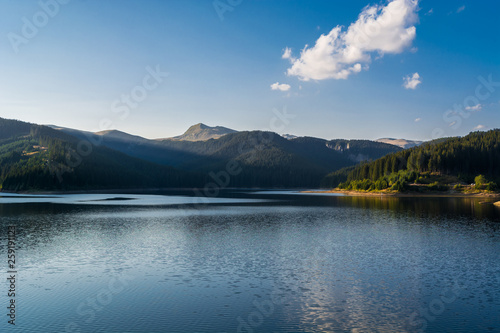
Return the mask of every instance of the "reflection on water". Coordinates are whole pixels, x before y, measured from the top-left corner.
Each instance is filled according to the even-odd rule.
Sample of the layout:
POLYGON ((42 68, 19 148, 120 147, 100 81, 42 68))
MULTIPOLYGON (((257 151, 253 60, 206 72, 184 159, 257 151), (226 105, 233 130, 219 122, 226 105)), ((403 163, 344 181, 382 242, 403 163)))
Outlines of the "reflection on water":
MULTIPOLYGON (((235 201, 223 199, 202 205, 191 206, 188 199, 175 205, 135 205, 133 200, 123 200, 121 205, 108 201, 94 205, 47 203, 0 204, 1 228, 6 231, 6 225, 17 225, 20 281, 19 286, 19 327, 22 332, 415 332, 426 326, 426 332, 487 332, 500 330, 500 209, 476 199, 416 198, 379 198, 282 195, 275 192, 255 194, 228 193, 235 201)), ((0 251, 5 251, 5 233, 0 233, 0 251)), ((147 198, 167 202, 171 198, 147 198)), ((0 322, 1 331, 7 328, 6 322, 0 322)))
POLYGON ((99 205, 113 205, 117 206, 130 205, 139 206, 193 204, 196 205, 209 204, 257 202, 260 200, 254 199, 243 199, 206 197, 200 198, 191 196, 155 195, 122 194, 118 195, 108 194, 79 194, 57 195, 34 195, 4 194, 0 196, 0 204, 44 203, 58 204, 99 205))
POLYGON ((430 215, 440 217, 452 215, 473 216, 479 218, 497 218, 500 216, 498 208, 493 205, 496 199, 482 198, 425 198, 419 197, 411 198, 405 197, 401 198, 391 197, 339 197, 338 201, 358 207, 370 209, 382 209, 396 212, 407 211, 422 215, 430 215))

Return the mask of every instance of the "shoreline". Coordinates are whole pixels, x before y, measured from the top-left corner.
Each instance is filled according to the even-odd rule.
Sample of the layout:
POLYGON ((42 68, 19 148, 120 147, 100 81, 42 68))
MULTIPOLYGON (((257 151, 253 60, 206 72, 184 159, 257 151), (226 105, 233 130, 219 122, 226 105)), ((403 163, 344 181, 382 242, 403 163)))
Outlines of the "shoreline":
MULTIPOLYGON (((129 189, 120 188, 118 189, 102 189, 76 190, 43 190, 37 191, 33 190, 21 191, 0 190, 0 196, 3 194, 42 195, 53 195, 76 194, 136 194, 160 192, 188 192, 192 194, 203 191, 203 188, 127 188, 129 189)), ((254 188, 224 187, 219 190, 232 191, 237 190, 244 191, 248 190, 252 191, 275 190, 286 190, 304 192, 304 188, 254 188)))
POLYGON ((53 195, 76 194, 125 194, 133 192, 141 193, 142 192, 151 192, 158 191, 175 190, 179 191, 188 190, 190 189, 174 189, 170 188, 166 189, 162 188, 151 188, 149 189, 101 189, 79 190, 55 190, 27 191, 10 191, 0 190, 0 196, 3 194, 12 194, 35 195, 53 195))
MULTIPOLYGON (((367 192, 348 190, 335 189, 331 190, 320 189, 316 190, 292 189, 277 189, 280 190, 294 190, 300 193, 313 193, 336 194, 342 194, 346 196, 369 197, 400 197, 445 198, 472 198, 495 199, 500 200, 500 193, 486 193, 482 192, 476 193, 464 193, 448 191, 444 192, 417 193, 411 192, 367 192)), ((0 190, 0 198, 3 194, 40 195, 54 195, 77 194, 152 194, 155 192, 183 192, 196 193, 194 188, 150 188, 136 189, 133 188, 129 189, 98 189, 88 190, 50 191, 4 191, 0 190)), ((263 189, 257 188, 225 188, 225 190, 272 190, 268 188, 263 189)), ((500 207, 500 201, 492 202, 495 206, 500 207)))
MULTIPOLYGON (((364 192, 348 190, 333 189, 335 190, 311 191, 303 191, 303 193, 322 193, 343 194, 347 196, 358 196, 371 197, 375 196, 382 197, 415 197, 456 198, 493 198, 500 199, 500 193, 470 193, 448 192, 419 193, 403 192, 364 192)), ((495 203, 495 205, 500 206, 500 201, 495 203)))

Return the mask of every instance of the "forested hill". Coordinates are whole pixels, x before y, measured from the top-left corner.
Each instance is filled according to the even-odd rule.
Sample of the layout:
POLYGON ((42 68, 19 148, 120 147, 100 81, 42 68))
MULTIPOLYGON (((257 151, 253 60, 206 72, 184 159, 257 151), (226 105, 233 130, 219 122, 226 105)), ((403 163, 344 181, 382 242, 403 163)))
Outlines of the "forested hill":
POLYGON ((33 124, 28 123, 15 120, 9 120, 0 118, 0 140, 7 139, 13 137, 17 137, 29 134, 33 124))
MULTIPOLYGON (((500 184, 500 130, 496 129, 485 132, 473 132, 463 137, 441 139, 429 142, 417 147, 388 155, 372 162, 359 165, 353 169, 346 171, 348 182, 368 180, 373 182, 380 181, 389 183, 384 185, 391 186, 391 182, 397 181, 398 177, 394 177, 395 174, 403 175, 404 179, 398 178, 402 182, 418 182, 427 176, 432 175, 448 176, 447 180, 465 183, 473 183, 476 177, 481 175, 489 181, 500 184)), ((343 183, 344 187, 349 185, 343 183)))
POLYGON ((199 174, 183 172, 167 166, 163 166, 131 157, 105 147, 91 146, 72 136, 48 127, 0 118, 0 188, 13 191, 34 190, 66 190, 112 188, 165 187, 198 186, 207 180, 199 174))

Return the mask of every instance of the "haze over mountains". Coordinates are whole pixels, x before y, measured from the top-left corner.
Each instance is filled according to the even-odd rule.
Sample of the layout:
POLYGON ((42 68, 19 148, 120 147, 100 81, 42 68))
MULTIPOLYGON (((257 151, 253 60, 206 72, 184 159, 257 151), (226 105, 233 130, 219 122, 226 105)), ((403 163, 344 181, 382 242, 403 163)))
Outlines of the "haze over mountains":
MULTIPOLYGON (((225 135, 238 132, 236 130, 220 126, 211 127, 202 123, 198 123, 188 128, 182 135, 166 138, 154 139, 158 141, 168 140, 175 141, 189 141, 193 142, 198 141, 206 141, 212 139, 219 139, 225 135)), ((117 130, 109 130, 92 133, 53 125, 47 125, 47 126, 67 133, 73 135, 80 135, 84 133, 88 135, 94 134, 116 140, 126 141, 140 143, 151 141, 142 137, 130 134, 117 130)), ((381 138, 374 141, 393 145, 405 149, 415 147, 421 145, 423 141, 389 138, 381 138)), ((292 134, 282 134, 281 136, 286 139, 292 140, 300 137, 292 134)))
MULTIPOLYGON (((191 169, 195 165, 200 168, 199 163, 205 163, 209 161, 199 161, 200 156, 211 156, 211 161, 215 156, 236 157, 241 155, 241 150, 249 143, 241 140, 251 140, 253 144, 260 147, 262 143, 279 145, 281 150, 291 150, 306 146, 323 151, 318 157, 308 156, 314 160, 324 160, 328 156, 327 160, 333 156, 335 161, 327 162, 335 165, 339 163, 343 166, 380 157, 390 152, 400 150, 393 145, 366 140, 330 140, 308 137, 299 137, 290 135, 282 136, 275 133, 258 131, 246 131, 240 132, 220 126, 212 127, 200 123, 192 126, 182 135, 171 138, 151 140, 114 130, 93 133, 58 127, 58 129, 81 139, 89 139, 107 147, 120 151, 129 155, 157 163, 191 169), (265 139, 266 136, 272 136, 272 139, 265 139)), ((301 148, 301 154, 312 155, 307 150, 301 148)), ((324 167, 329 168, 325 163, 324 167)))
POLYGON ((221 127, 211 127, 201 124, 194 125, 184 134, 175 138, 151 140, 115 130, 94 133, 55 126, 43 126, 5 119, 0 119, 5 134, 0 142, 0 163, 3 188, 12 190, 31 189, 58 189, 145 187, 202 187, 209 183, 218 182, 220 187, 318 187, 325 176, 332 171, 355 165, 364 160, 374 160, 390 153, 401 151, 400 147, 384 143, 365 140, 330 140, 308 137, 297 137, 289 140, 275 133, 259 131, 236 131, 221 127), (228 168, 235 172, 226 178, 228 168), (62 171, 63 181, 59 180, 62 171), (39 147, 47 148, 41 151, 39 147))

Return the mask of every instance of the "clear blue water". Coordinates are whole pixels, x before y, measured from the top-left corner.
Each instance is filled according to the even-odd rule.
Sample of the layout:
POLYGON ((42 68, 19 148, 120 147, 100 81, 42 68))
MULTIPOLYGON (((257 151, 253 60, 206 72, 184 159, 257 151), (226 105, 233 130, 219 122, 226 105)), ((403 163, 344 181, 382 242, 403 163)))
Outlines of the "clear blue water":
POLYGON ((68 195, 45 197, 0 198, 2 273, 7 278, 7 226, 15 224, 17 233, 18 269, 15 328, 7 323, 7 282, 4 276, 0 285, 1 315, 0 331, 39 332, 298 332, 500 332, 500 209, 475 199, 415 198, 371 198, 305 195, 257 192, 228 193, 225 198, 213 198, 201 205, 196 198, 174 195, 68 195))

